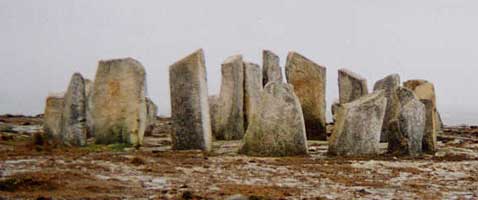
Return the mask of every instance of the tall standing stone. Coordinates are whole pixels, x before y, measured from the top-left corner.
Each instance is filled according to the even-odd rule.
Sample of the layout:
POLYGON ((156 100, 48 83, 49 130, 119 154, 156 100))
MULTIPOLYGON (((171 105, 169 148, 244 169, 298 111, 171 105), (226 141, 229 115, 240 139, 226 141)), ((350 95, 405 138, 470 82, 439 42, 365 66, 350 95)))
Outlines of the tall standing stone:
POLYGON ((172 140, 173 138, 173 149, 179 150, 194 149, 201 149, 206 151, 210 151, 212 147, 212 143, 211 124, 207 91, 206 73, 204 55, 202 48, 170 66, 169 71, 172 113, 173 129, 172 140))
POLYGON ((48 139, 56 141, 60 141, 61 139, 62 114, 63 113, 64 103, 64 93, 61 93, 57 94, 52 94, 48 96, 46 100, 46 105, 45 107, 43 125, 44 131, 48 139))
POLYGON ((374 86, 374 91, 383 90, 385 91, 385 96, 387 99, 387 107, 382 128, 381 139, 382 143, 387 141, 388 134, 392 131, 390 126, 390 122, 398 117, 400 112, 400 103, 396 93, 397 89, 400 85, 400 76, 397 74, 387 75, 384 79, 382 79, 376 82, 374 86))
POLYGON ((339 100, 340 104, 343 104, 348 103, 368 94, 368 90, 367 83, 366 79, 346 69, 339 69, 338 73, 339 95, 339 100))
POLYGON ((305 122, 307 137, 310 140, 327 140, 326 129, 326 102, 325 98, 326 86, 326 68, 317 64, 305 57, 295 52, 290 52, 288 55, 285 70, 286 68, 286 73, 287 81, 294 86, 294 91, 299 99, 301 104, 305 122))
POLYGON ((248 125, 254 113, 257 112, 260 100, 260 94, 263 89, 262 82, 262 73, 261 69, 259 65, 253 63, 245 62, 244 65, 244 100, 245 130, 247 130, 248 125))
POLYGON ((387 102, 384 91, 378 91, 362 97, 349 103, 341 104, 338 109, 334 131, 329 140, 329 146, 328 153, 332 155, 350 156, 365 155, 373 155, 379 153, 380 135, 387 102))
POLYGON ((300 103, 297 97, 294 93, 292 85, 280 82, 269 82, 261 93, 261 99, 256 113, 253 115, 243 141, 243 145, 240 150, 240 153, 253 156, 289 156, 307 154, 308 152, 304 121, 300 103))
POLYGON ((131 144, 136 146, 142 145, 147 119, 145 92, 145 79, 146 73, 141 63, 131 58, 117 59, 105 61, 100 61, 95 78, 93 91, 92 102, 93 110, 92 114, 94 135, 96 139, 96 143, 102 144, 123 143, 131 144))
POLYGON ((70 82, 66 93, 64 97, 64 106, 62 116, 62 139, 64 144, 74 146, 82 146, 86 145, 87 135, 86 112, 87 100, 85 92, 85 81, 81 74, 75 73, 72 77, 70 82))
POLYGON ((244 132, 244 66, 242 56, 236 55, 237 56, 232 56, 226 59, 222 65, 222 79, 219 97, 216 103, 218 115, 212 116, 213 123, 212 132, 216 139, 223 140, 235 140, 242 139, 244 132))
POLYGON ((86 117, 87 133, 88 137, 93 137, 93 129, 92 110, 92 99, 93 87, 94 85, 92 81, 88 79, 85 79, 85 86, 86 104, 86 117))
POLYGON ((263 50, 263 83, 264 87, 267 83, 274 81, 278 81, 282 82, 283 80, 282 71, 279 62, 280 60, 278 56, 272 52, 268 50, 263 50))

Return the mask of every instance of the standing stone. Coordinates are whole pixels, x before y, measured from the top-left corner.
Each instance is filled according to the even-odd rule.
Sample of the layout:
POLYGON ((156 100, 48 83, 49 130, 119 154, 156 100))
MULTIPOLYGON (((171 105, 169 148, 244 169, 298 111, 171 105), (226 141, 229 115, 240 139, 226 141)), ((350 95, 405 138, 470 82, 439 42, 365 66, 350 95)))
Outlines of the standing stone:
POLYGON ((244 132, 244 65, 241 55, 228 57, 222 65, 222 79, 220 93, 216 105, 218 114, 212 118, 214 126, 212 128, 212 132, 216 139, 221 140, 235 140, 242 139, 244 132))
POLYGON ((257 111, 252 117, 250 123, 243 141, 244 143, 240 150, 240 153, 252 156, 289 156, 307 154, 308 152, 304 121, 299 99, 295 96, 292 85, 280 82, 269 82, 261 93, 261 99, 257 111))
POLYGON ((437 131, 437 135, 441 135, 445 132, 443 132, 444 128, 444 124, 442 120, 440 112, 439 113, 437 108, 436 113, 436 123, 435 121, 437 130, 436 133, 437 131))
POLYGON ((86 104, 86 117, 87 135, 89 137, 93 137, 93 129, 92 110, 92 99, 93 87, 94 85, 92 81, 88 79, 85 79, 85 86, 86 104))
POLYGON ((368 90, 367 83, 366 79, 346 69, 339 69, 338 72, 339 95, 339 100, 340 104, 343 104, 348 103, 368 94, 368 90))
POLYGON ((315 63, 303 56, 295 52, 290 52, 287 57, 286 72, 287 81, 294 86, 294 92, 298 97, 301 104, 305 122, 307 137, 310 140, 327 140, 326 129, 326 102, 325 98, 326 86, 326 68, 315 63))
POLYGON ((46 104, 44 114, 43 126, 45 134, 49 140, 60 141, 61 141, 61 134, 62 116, 64 105, 64 93, 59 93, 61 94, 52 94, 48 96, 46 100, 46 104))
POLYGON ((396 96, 398 97, 400 106, 400 113, 398 117, 389 121, 388 147, 388 152, 393 154, 408 155, 419 155, 422 151, 422 140, 425 129, 425 105, 419 101, 411 90, 402 87, 396 88, 396 96))
POLYGON ((153 131, 156 120, 158 108, 150 98, 146 97, 146 104, 147 120, 145 134, 145 136, 151 136, 153 131))
POLYGON ((400 113, 400 103, 396 94, 397 89, 400 85, 400 76, 397 74, 392 74, 376 82, 374 86, 374 91, 383 90, 385 91, 385 95, 387 99, 387 107, 382 128, 382 132, 380 138, 381 142, 387 142, 388 135, 391 130, 390 126, 390 122, 395 119, 397 119, 400 113))
POLYGON ((253 114, 257 111, 260 100, 260 94, 263 89, 262 82, 262 73, 261 69, 259 65, 253 63, 245 62, 244 65, 244 113, 245 117, 244 126, 246 131, 251 118, 253 114))
POLYGON ((373 155, 379 153, 380 135, 387 102, 384 91, 378 91, 371 94, 367 95, 349 103, 341 104, 336 115, 337 119, 333 133, 329 141, 329 146, 328 153, 332 155, 350 156, 365 155, 373 155))
POLYGON ((147 116, 145 94, 145 79, 146 73, 141 63, 131 58, 117 59, 105 61, 100 61, 95 78, 92 100, 93 111, 92 114, 94 135, 96 139, 96 143, 102 144, 123 143, 129 144, 137 146, 142 145, 147 120, 147 116))
POLYGON ((75 73, 72 77, 70 82, 66 93, 64 97, 64 106, 62 116, 62 131, 61 135, 64 144, 74 146, 82 146, 86 145, 87 136, 86 113, 86 108, 87 100, 85 92, 85 83, 84 79, 81 74, 75 73))
POLYGON ((263 50, 263 83, 264 87, 267 83, 274 81, 278 81, 282 82, 283 81, 282 72, 279 62, 280 61, 278 56, 272 52, 268 50, 263 50))
POLYGON ((331 111, 334 124, 336 120, 336 115, 338 110, 340 106, 340 103, 338 99, 334 100, 331 106, 331 111))
POLYGON ((172 114, 172 118, 173 132, 172 136, 173 142, 173 149, 179 150, 196 149, 201 149, 206 151, 210 151, 212 147, 211 123, 209 110, 205 63, 203 50, 201 49, 188 56, 170 66, 169 70, 172 114))

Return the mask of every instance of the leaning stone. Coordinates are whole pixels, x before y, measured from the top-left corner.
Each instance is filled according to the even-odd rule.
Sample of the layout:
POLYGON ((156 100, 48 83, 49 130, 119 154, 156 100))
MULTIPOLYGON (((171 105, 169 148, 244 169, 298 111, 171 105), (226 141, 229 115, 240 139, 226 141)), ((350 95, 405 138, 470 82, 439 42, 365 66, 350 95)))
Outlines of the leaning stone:
POLYGON ((308 150, 303 115, 298 98, 295 96, 292 85, 276 81, 268 83, 261 93, 261 99, 257 109, 257 113, 253 115, 246 133, 243 140, 243 145, 240 150, 240 153, 252 156, 289 156, 307 154, 308 150))
POLYGON ((325 98, 326 86, 326 68, 317 64, 305 57, 295 52, 290 52, 287 57, 286 72, 287 81, 294 86, 294 92, 298 97, 301 104, 305 122, 307 137, 310 140, 327 140, 326 129, 326 102, 325 98))
POLYGON ((278 81, 282 82, 283 80, 282 71, 279 62, 279 57, 275 54, 272 52, 268 50, 263 50, 263 83, 264 87, 267 83, 274 81, 278 81))
POLYGON ((88 137, 94 137, 93 133, 93 129, 92 110, 92 96, 94 83, 90 80, 88 79, 84 79, 85 81, 85 93, 87 101, 86 106, 86 116, 87 134, 88 137))
POLYGON ((144 136, 151 136, 153 131, 156 120, 158 108, 150 98, 146 97, 146 103, 147 109, 146 107, 147 115, 147 124, 144 136))
POLYGON ((86 111, 87 99, 85 93, 85 82, 81 74, 75 73, 72 77, 70 82, 66 93, 64 97, 64 106, 62 116, 62 131, 61 135, 64 144, 74 146, 82 146, 86 145, 87 136, 86 115, 86 111))
POLYGON ((216 139, 221 140, 235 140, 242 139, 244 132, 244 66, 242 56, 238 55, 227 58, 226 60, 222 65, 222 79, 219 97, 217 103, 217 111, 220 116, 214 117, 212 118, 214 126, 212 128, 212 132, 216 139))
POLYGON ((105 61, 100 60, 95 79, 92 100, 93 111, 92 116, 94 127, 94 135, 96 139, 96 143, 102 144, 123 143, 129 144, 137 146, 142 144, 147 120, 145 92, 145 79, 146 73, 141 63, 131 58, 117 59, 105 61))
POLYGON ((400 113, 400 103, 396 94, 397 89, 400 85, 400 76, 397 74, 392 74, 376 82, 374 86, 374 91, 381 90, 385 90, 385 95, 387 99, 387 107, 382 128, 382 132, 380 138, 381 142, 387 142, 387 135, 391 132, 390 123, 392 120, 397 119, 400 113))
POLYGON ((57 94, 52 94, 48 96, 46 100, 46 104, 44 113, 43 128, 46 135, 49 140, 57 141, 57 142, 61 141, 61 134, 62 116, 64 105, 64 93, 61 93, 57 94))
POLYGON ((337 120, 335 124, 334 131, 329 141, 329 146, 328 153, 332 155, 350 156, 369 155, 374 155, 379 153, 380 135, 387 102, 384 91, 378 91, 371 94, 367 95, 349 103, 343 104, 339 107, 337 114, 337 120))
POLYGON ((173 142, 173 149, 180 150, 197 149, 201 149, 206 151, 210 151, 212 147, 211 123, 209 109, 207 90, 206 73, 203 49, 200 49, 188 56, 170 66, 169 70, 172 114, 172 120, 173 132, 172 136, 173 142))
POLYGON ((368 94, 368 91, 367 82, 365 78, 363 78, 357 74, 346 69, 339 69, 338 73, 339 95, 339 100, 340 104, 343 104, 348 103, 368 94))
POLYGON ((260 94, 263 89, 262 82, 262 73, 261 69, 259 65, 253 63, 245 62, 244 65, 244 109, 245 121, 244 130, 247 130, 247 127, 252 116, 257 111, 260 100, 260 94))
POLYGON ((425 129, 425 105, 419 101, 411 90, 400 87, 396 89, 397 96, 400 102, 400 113, 398 117, 393 120, 389 121, 388 149, 388 152, 393 154, 408 155, 419 155, 422 151, 422 140, 425 129))

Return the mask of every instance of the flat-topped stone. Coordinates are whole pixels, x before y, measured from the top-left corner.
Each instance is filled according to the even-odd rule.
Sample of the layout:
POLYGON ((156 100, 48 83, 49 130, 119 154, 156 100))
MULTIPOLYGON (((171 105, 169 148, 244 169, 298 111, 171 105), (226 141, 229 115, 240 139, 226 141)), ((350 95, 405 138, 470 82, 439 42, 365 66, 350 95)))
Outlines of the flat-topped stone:
POLYGON ((46 103, 44 112, 43 127, 44 131, 46 135, 47 139, 59 142, 61 141, 61 128, 62 122, 61 122, 64 105, 64 93, 53 93, 55 94, 50 94, 46 99, 46 103))
POLYGON ((278 81, 282 82, 283 80, 282 71, 279 62, 280 61, 279 56, 278 56, 271 51, 269 50, 263 50, 263 83, 264 87, 267 83, 274 81, 278 81))
POLYGON ((374 85, 374 91, 381 90, 385 90, 385 96, 387 99, 387 107, 382 128, 381 138, 381 142, 387 142, 388 133, 393 130, 390 126, 390 122, 395 119, 397 119, 400 113, 400 103, 396 94, 397 89, 400 85, 400 76, 397 74, 391 74, 382 79, 378 81, 374 85))
POLYGON ((66 94, 65 92, 64 99, 64 106, 62 115, 61 126, 62 130, 61 133, 61 137, 64 144, 72 146, 82 146, 86 145, 87 135, 86 112, 87 100, 85 92, 85 82, 83 77, 80 73, 76 73, 72 75, 66 94))
POLYGON ((339 95, 339 100, 340 104, 348 103, 368 94, 367 80, 359 75, 349 70, 345 69, 339 69, 338 72, 339 95))
POLYGON ((262 82, 262 72, 260 66, 256 64, 248 62, 244 62, 244 114, 245 116, 244 127, 247 131, 247 127, 252 116, 257 110, 259 105, 260 99, 260 94, 263 89, 262 82))

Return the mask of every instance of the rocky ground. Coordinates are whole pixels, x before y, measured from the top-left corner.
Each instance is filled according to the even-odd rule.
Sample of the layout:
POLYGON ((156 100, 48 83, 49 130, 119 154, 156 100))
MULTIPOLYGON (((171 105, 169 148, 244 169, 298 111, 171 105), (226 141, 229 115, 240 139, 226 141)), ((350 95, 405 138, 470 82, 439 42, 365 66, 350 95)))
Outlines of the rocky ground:
MULTIPOLYGON (((36 136, 41 132, 41 117, 0 116, 0 199, 192 199, 226 199, 239 194, 245 199, 412 199, 478 199, 478 127, 447 127, 444 134, 439 137, 440 150, 434 155, 425 155, 418 157, 396 157, 392 155, 347 158, 341 157, 330 157, 326 155, 327 146, 326 142, 309 141, 310 156, 300 157, 272 158, 245 157, 236 153, 240 145, 240 141, 219 141, 214 143, 214 152, 207 154, 197 151, 171 151, 171 147, 169 119, 159 119, 152 135, 146 138, 144 147, 136 149, 121 145, 100 146, 91 144, 81 148, 72 148, 49 145, 36 136)), ((384 152, 387 144, 383 144, 384 152)))

